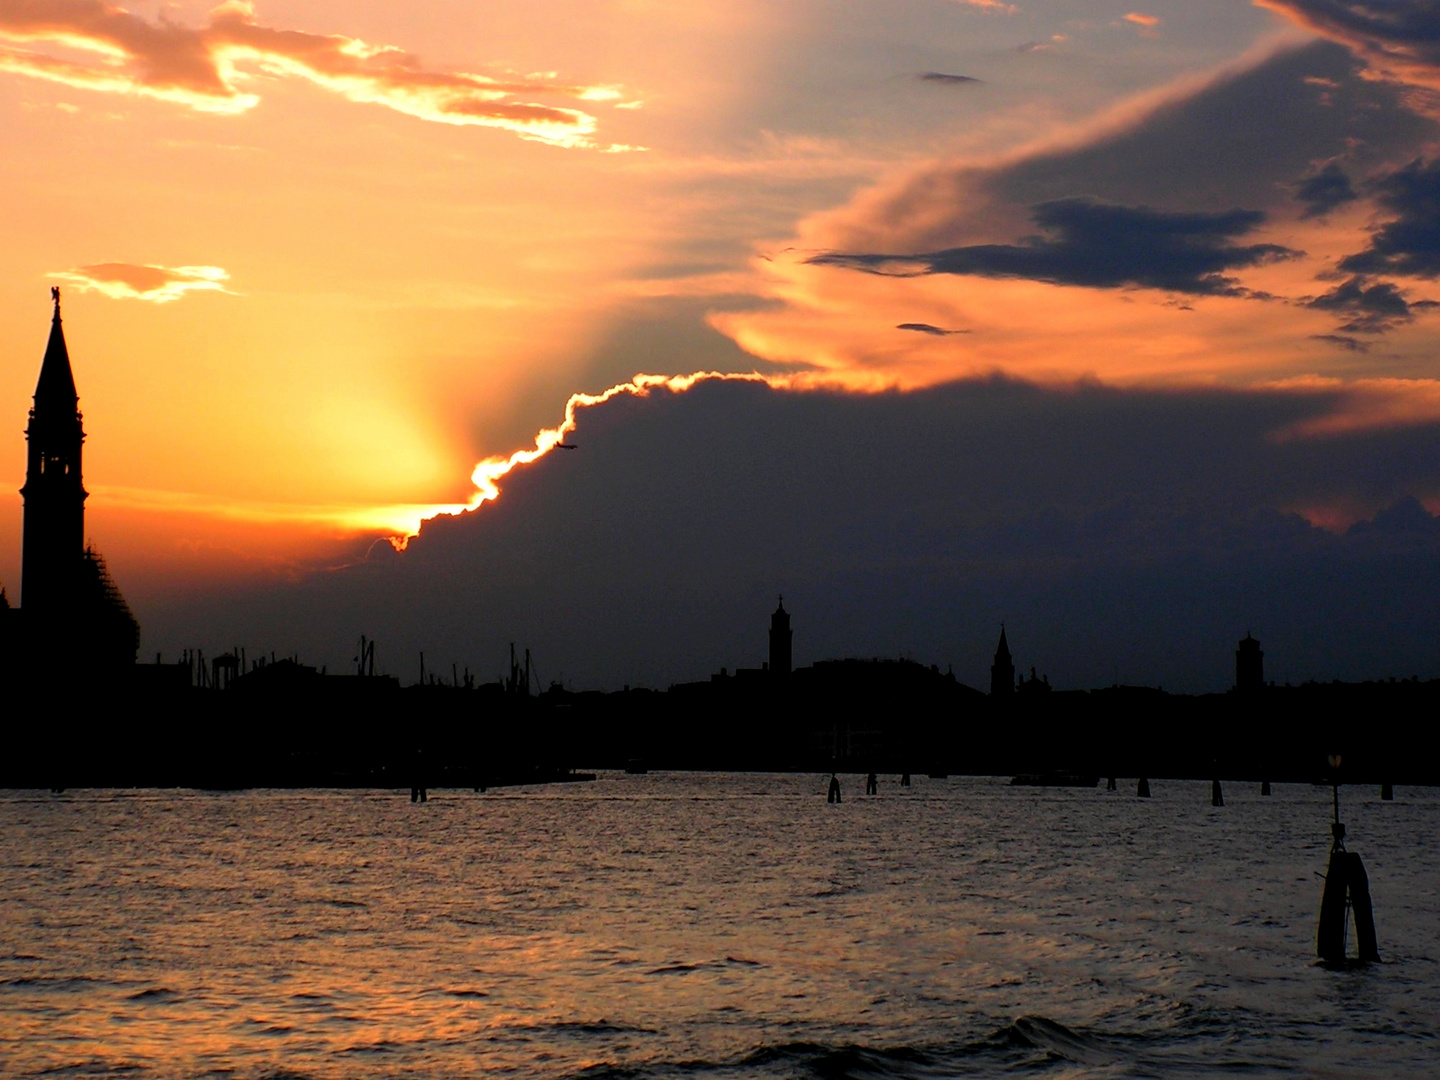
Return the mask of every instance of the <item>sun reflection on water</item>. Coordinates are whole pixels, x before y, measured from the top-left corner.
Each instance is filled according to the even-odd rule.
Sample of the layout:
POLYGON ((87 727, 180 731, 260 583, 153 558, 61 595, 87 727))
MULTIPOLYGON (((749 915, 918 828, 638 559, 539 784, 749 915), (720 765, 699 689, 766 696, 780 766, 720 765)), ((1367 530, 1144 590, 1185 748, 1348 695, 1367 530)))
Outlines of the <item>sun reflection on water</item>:
POLYGON ((1440 813, 1440 796, 1418 791, 1386 804, 1354 796, 1351 828, 1364 842, 1391 966, 1356 999, 1337 993, 1336 976, 1311 966, 1316 868, 1323 865, 1328 791, 1279 784, 1270 800, 1231 785, 1223 811, 1208 807, 1208 785, 1157 781, 1152 801, 1094 791, 1023 791, 994 780, 883 780, 879 798, 864 798, 849 778, 845 804, 825 806, 825 777, 650 774, 569 787, 491 792, 437 792, 427 805, 387 792, 19 792, 0 795, 7 856, 0 868, 0 1071, 7 1075, 286 1076, 322 1077, 459 1076, 500 1071, 551 1078, 607 1069, 646 1075, 948 1075, 1061 1065, 1073 1076, 1203 1072, 1216 1054, 1254 1069, 1415 1071, 1427 1058, 1440 991, 1425 974, 1434 963, 1433 902, 1440 875, 1426 851, 1440 813))

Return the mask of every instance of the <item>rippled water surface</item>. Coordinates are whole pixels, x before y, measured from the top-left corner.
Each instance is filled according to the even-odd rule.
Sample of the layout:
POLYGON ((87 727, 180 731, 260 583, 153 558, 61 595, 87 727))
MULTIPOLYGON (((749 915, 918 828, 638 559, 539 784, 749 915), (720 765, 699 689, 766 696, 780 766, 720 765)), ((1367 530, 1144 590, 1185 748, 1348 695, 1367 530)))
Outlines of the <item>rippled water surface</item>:
POLYGON ((1328 842, 1329 789, 1226 784, 1226 807, 1212 810, 1206 783, 1157 782, 1149 802, 1123 791, 1016 789, 990 779, 882 780, 879 797, 863 797, 860 777, 845 778, 846 802, 827 806, 824 776, 604 775, 596 783, 478 793, 442 791, 420 806, 396 792, 0 792, 0 1072, 7 1076, 248 1077, 743 1077, 942 1076, 1433 1075, 1440 1070, 1440 792, 1401 788, 1389 804, 1368 788, 1343 793, 1350 843, 1369 868, 1384 965, 1338 973, 1312 965, 1315 920, 1328 842))

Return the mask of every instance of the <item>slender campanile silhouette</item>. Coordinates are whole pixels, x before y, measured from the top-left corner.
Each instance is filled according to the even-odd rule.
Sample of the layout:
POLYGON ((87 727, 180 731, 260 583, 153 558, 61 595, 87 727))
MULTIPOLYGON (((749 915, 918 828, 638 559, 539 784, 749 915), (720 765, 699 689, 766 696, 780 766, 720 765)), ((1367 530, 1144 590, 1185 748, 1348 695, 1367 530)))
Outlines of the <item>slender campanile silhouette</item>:
POLYGON ((1236 690, 1242 693, 1253 693, 1264 689, 1263 660, 1263 652, 1258 641, 1247 631, 1246 637, 1238 642, 1235 656, 1236 662, 1236 690))
POLYGON ((58 288, 52 288, 54 309, 50 333, 27 426, 28 455, 26 481, 20 492, 24 501, 21 590, 21 604, 31 617, 52 617, 68 609, 78 597, 84 554, 84 504, 88 495, 82 484, 81 463, 84 434, 76 387, 62 326, 58 288))
POLYGON ((792 668, 792 631, 790 625, 790 616, 783 607, 783 596, 772 616, 769 634, 769 669, 773 676, 781 677, 789 675, 792 668))
POLYGON ((1003 624, 991 671, 991 694, 1002 696, 1014 694, 1015 671, 1003 624))
POLYGON ((82 476, 82 449, 85 438, 75 382, 63 330, 58 288, 52 288, 53 317, 27 428, 27 475, 21 493, 24 505, 20 619, 10 618, 10 636, 19 635, 8 646, 31 677, 41 670, 51 675, 83 656, 85 671, 98 677, 135 663, 140 629, 99 553, 85 544, 85 492, 82 476))

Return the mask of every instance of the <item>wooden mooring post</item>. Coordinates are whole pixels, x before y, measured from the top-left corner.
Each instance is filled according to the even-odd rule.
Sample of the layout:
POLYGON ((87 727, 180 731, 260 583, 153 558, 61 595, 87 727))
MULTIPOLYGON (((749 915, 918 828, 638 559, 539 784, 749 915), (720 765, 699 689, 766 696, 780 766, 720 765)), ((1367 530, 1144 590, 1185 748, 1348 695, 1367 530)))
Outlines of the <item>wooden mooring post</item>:
POLYGON ((1332 774, 1332 845, 1323 889, 1317 939, 1317 956, 1327 965, 1346 966, 1352 962, 1348 957, 1346 940, 1350 916, 1353 911, 1359 963, 1379 962, 1378 945, 1367 875, 1358 853, 1348 852, 1344 846, 1345 827, 1340 820, 1338 796, 1340 757, 1336 755, 1329 758, 1332 774))

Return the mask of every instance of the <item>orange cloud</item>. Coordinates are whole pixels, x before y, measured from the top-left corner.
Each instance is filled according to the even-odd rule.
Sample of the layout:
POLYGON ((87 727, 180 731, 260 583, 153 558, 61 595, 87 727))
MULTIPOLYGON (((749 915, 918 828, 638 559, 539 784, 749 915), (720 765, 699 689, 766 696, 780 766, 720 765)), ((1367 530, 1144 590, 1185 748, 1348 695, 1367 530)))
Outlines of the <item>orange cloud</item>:
MULTIPOLYGON (((341 35, 323 35, 260 26, 248 0, 227 0, 211 12, 209 26, 197 30, 163 20, 155 25, 103 0, 0 0, 0 47, 0 71, 52 81, 77 88, 151 98, 210 113, 237 114, 257 106, 260 96, 244 88, 250 72, 303 79, 352 101, 377 104, 426 121, 500 128, 526 139, 567 147, 595 147, 596 117, 576 108, 518 100, 519 95, 552 96, 585 102, 616 101, 622 96, 617 87, 564 84, 548 74, 504 79, 471 73, 426 71, 418 59, 393 46, 371 44, 341 35), (36 44, 80 54, 74 60, 32 49, 36 44)), ((635 149, 609 145, 610 150, 635 149)))
POLYGON ((1161 19, 1156 16, 1135 12, 1131 12, 1123 15, 1123 21, 1128 22, 1138 27, 1141 35, 1147 37, 1157 37, 1161 19))
MULTIPOLYGON (((1307 337, 1331 328, 1322 314, 1269 302, 1262 318, 1254 300, 1223 296, 1177 298, 1158 289, 1101 290, 1022 279, 875 276, 810 262, 799 252, 757 264, 758 292, 775 302, 759 309, 713 312, 709 322, 749 353, 798 369, 792 378, 803 385, 839 385, 854 390, 913 389, 955 379, 981 377, 997 373, 1053 385, 1093 377, 1118 385, 1164 385, 1242 382, 1257 369, 1311 362, 1320 350, 1307 337), (903 332, 900 325, 966 328, 964 336, 903 332)), ((1285 266, 1258 270, 1251 279, 1260 284, 1298 271, 1285 266)))
POLYGON ((958 3, 988 11, 1006 14, 1016 14, 1019 9, 1014 5, 997 0, 956 0, 958 3))
POLYGON ((119 263, 103 263, 81 266, 67 271, 53 272, 47 276, 87 291, 96 291, 115 299, 138 299, 158 303, 172 302, 193 291, 210 291, 229 292, 224 285, 230 276, 224 269, 208 266, 185 266, 169 268, 155 265, 119 263))
POLYGON ((1274 11, 1310 31, 1346 46, 1359 55, 1375 70, 1397 80, 1433 90, 1440 90, 1440 43, 1436 34, 1437 7, 1427 2, 1379 4, 1350 3, 1343 0, 1252 0, 1257 6, 1274 11))
MULTIPOLYGON (((751 355, 794 368, 803 383, 824 379, 853 389, 908 388, 996 373, 1054 385, 1092 377, 1119 385, 1248 385, 1305 373, 1352 375, 1359 342, 1336 335, 1336 318, 1355 319, 1384 300, 1397 310, 1405 298, 1394 289, 1355 299, 1330 285, 1335 266, 1367 243, 1370 212, 1361 198, 1342 203, 1321 220, 1291 193, 1319 160, 1344 154, 1352 133, 1341 122, 1313 123, 1320 104, 1297 76, 1314 75, 1336 82, 1336 101, 1364 103, 1366 146, 1398 162, 1418 150, 1408 135, 1384 144, 1387 88, 1346 74, 1333 51, 1269 46, 1227 67, 1140 95, 1077 127, 991 158, 945 159, 907 165, 842 205, 807 217, 752 264, 753 292, 768 303, 713 312, 709 322, 751 355), (1097 279, 1050 269, 1025 275, 1006 259, 1038 257, 1048 241, 1036 235, 1036 212, 1074 207, 1077 192, 1103 200, 1103 213, 1127 216, 1119 207, 1147 208, 1138 217, 1183 221, 1189 230, 1243 208, 1254 227, 1243 243, 1285 258, 1259 259, 1237 269, 1234 288, 1210 290, 1139 274, 1113 288, 1089 288, 1097 279), (1324 133, 1313 144, 1297 148, 1279 137, 1293 128, 1324 133), (1250 146, 1278 145, 1282 153, 1229 152, 1236 133, 1250 146), (904 332, 896 327, 966 328, 964 336, 904 332)), ((1428 308, 1368 328, 1385 330, 1389 372, 1428 374, 1432 349, 1418 321, 1428 308)), ((1157 235, 1139 225, 1115 238, 1099 235, 1067 265, 1085 273, 1119 267, 1125 244, 1157 235)), ((1136 263, 1154 270, 1169 256, 1145 249, 1136 263)))
POLYGON ((1328 413, 1276 433, 1277 440, 1338 436, 1366 430, 1406 427, 1440 422, 1440 380, 1425 378, 1363 378, 1346 381, 1334 377, 1304 376, 1268 384, 1269 388, 1294 393, 1311 393, 1333 398, 1335 403, 1328 413))

